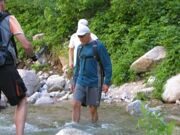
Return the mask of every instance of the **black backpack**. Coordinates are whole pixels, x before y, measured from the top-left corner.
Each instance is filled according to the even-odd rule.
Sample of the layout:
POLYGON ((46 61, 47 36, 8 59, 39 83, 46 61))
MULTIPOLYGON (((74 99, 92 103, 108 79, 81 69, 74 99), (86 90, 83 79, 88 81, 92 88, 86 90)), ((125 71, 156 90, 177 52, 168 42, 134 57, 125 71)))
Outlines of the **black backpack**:
MULTIPOLYGON (((1 67, 7 64, 12 64, 14 63, 11 53, 8 51, 9 43, 12 42, 14 48, 16 53, 16 57, 18 56, 17 53, 16 42, 15 42, 13 34, 11 36, 8 41, 7 45, 6 46, 2 46, 3 41, 2 36, 3 33, 0 31, 0 67, 1 67)), ((0 12, 0 22, 2 22, 7 16, 11 15, 10 13, 6 12, 0 12)))

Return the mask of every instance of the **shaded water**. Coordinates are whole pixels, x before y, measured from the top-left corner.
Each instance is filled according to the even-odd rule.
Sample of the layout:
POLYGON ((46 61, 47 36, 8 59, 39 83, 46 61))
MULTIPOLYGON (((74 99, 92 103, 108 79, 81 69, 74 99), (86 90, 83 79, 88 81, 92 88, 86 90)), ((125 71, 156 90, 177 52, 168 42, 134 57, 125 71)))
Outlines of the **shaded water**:
MULTIPOLYGON (((89 119, 89 115, 88 108, 82 108, 81 118, 81 122, 80 123, 76 128, 80 129, 95 135, 142 135, 142 133, 136 128, 137 120, 137 119, 131 116, 125 112, 125 109, 119 106, 112 105, 102 104, 99 109, 99 122, 95 125, 91 124, 89 119)), ((65 127, 68 127, 70 122, 71 122, 71 106, 69 102, 64 102, 56 104, 52 105, 48 105, 38 106, 29 105, 27 121, 25 131, 25 135, 54 135, 61 129, 65 127)), ((12 116, 14 112, 14 108, 10 107, 0 112, 0 135, 14 135, 15 133, 15 127, 12 122, 12 116)))

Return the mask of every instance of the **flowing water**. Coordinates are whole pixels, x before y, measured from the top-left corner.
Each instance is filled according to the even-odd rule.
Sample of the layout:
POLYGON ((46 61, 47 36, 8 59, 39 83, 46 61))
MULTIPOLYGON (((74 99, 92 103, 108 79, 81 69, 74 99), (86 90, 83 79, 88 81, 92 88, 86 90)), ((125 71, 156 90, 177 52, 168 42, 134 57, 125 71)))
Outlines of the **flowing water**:
MULTIPOLYGON (((126 113, 124 108, 120 107, 121 106, 102 104, 98 110, 99 114, 99 122, 95 125, 91 124, 89 115, 88 108, 82 108, 81 119, 80 124, 76 127, 78 128, 94 135, 142 135, 142 132, 137 129, 136 126, 137 122, 137 118, 135 118, 126 113)), ((71 121, 71 113, 72 111, 70 102, 63 102, 57 104, 51 105, 47 105, 39 106, 29 105, 28 110, 28 114, 26 126, 25 131, 25 135, 54 135, 61 129, 68 126, 71 121)), ((0 115, 0 135, 15 135, 15 127, 12 121, 14 111, 14 107, 8 107, 7 109, 1 110, 0 115)))

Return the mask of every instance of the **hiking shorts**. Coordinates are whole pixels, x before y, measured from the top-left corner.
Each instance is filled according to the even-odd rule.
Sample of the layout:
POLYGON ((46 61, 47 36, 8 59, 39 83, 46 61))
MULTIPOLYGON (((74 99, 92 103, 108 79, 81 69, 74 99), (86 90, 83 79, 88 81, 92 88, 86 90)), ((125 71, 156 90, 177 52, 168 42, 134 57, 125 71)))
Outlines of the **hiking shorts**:
POLYGON ((5 65, 7 66, 0 67, 0 92, 1 94, 1 90, 7 98, 9 103, 10 103, 10 105, 14 106, 18 104, 22 99, 23 98, 26 96, 26 92, 27 90, 24 83, 17 70, 15 66, 13 65, 5 65))
POLYGON ((101 89, 96 87, 83 86, 78 84, 76 84, 75 88, 74 95, 73 95, 75 100, 79 101, 83 104, 81 105, 98 106, 100 105, 101 93, 101 89))

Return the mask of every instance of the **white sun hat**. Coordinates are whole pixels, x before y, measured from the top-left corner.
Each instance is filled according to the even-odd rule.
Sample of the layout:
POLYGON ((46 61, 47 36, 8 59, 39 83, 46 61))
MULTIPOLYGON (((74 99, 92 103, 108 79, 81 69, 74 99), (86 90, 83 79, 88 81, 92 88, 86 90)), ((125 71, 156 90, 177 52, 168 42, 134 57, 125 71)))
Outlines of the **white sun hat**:
POLYGON ((88 33, 90 33, 90 28, 89 30, 88 26, 82 25, 83 24, 79 25, 78 29, 77 29, 76 33, 78 36, 82 36, 88 33))
POLYGON ((80 19, 78 22, 78 26, 81 25, 89 26, 88 25, 88 21, 85 19, 80 19))

